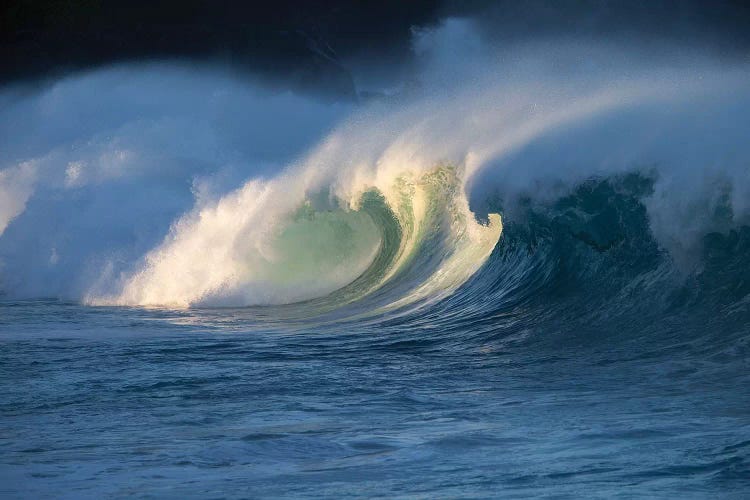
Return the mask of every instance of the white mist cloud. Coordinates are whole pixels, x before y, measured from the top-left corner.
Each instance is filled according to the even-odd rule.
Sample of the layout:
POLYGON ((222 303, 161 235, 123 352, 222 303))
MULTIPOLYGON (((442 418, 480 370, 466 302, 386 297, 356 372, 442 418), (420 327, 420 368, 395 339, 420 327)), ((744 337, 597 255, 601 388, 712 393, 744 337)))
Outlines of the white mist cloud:
POLYGON ((0 237, 11 221, 24 211, 28 199, 32 194, 37 177, 37 171, 36 164, 32 161, 25 161, 16 166, 0 170, 0 237))
POLYGON ((76 300, 95 283, 110 282, 162 240, 174 221, 193 206, 193 182, 210 183, 212 199, 228 192, 250 176, 273 174, 320 139, 349 108, 342 104, 326 104, 289 93, 275 93, 216 69, 196 69, 168 64, 124 65, 70 76, 34 90, 0 90, 0 261, 4 264, 0 278, 0 289, 14 296, 62 296, 76 300), (106 267, 112 279, 104 280, 99 276, 106 267))

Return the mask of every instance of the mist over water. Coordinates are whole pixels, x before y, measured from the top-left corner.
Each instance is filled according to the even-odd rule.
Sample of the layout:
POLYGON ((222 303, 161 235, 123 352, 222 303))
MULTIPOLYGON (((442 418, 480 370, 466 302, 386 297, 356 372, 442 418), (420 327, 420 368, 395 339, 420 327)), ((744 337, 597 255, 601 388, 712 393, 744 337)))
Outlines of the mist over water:
MULTIPOLYGON (((459 169, 457 196, 483 208, 489 196, 501 197, 510 211, 515 200, 524 195, 546 203, 589 178, 639 170, 657 176, 653 194, 644 199, 656 239, 679 260, 694 251, 705 232, 741 225, 748 217, 748 185, 744 117, 748 109, 747 72, 742 67, 718 68, 700 60, 672 68, 639 66, 627 52, 571 46, 546 54, 538 48, 523 48, 518 63, 477 50, 476 60, 454 65, 456 44, 478 45, 465 25, 453 20, 442 28, 418 35, 415 50, 425 56, 421 91, 364 107, 323 104, 287 93, 275 94, 216 70, 155 65, 119 67, 68 78, 32 94, 5 92, 2 225, 3 291, 10 296, 185 306, 227 294, 226 306, 287 302, 326 294, 354 280, 377 249, 373 241, 344 260, 350 271, 323 268, 315 280, 332 279, 330 286, 317 285, 308 293, 273 292, 273 277, 257 273, 271 265, 282 266, 273 243, 295 212, 313 200, 325 210, 352 210, 364 192, 376 188, 397 213, 397 182, 413 182, 443 164, 459 169), (720 199, 726 201, 729 220, 711 221, 720 199), (463 76, 456 82, 445 82, 447 71, 463 76)), ((467 202, 459 200, 463 217, 473 223, 467 202)))
POLYGON ((747 361, 750 315, 750 69, 745 62, 718 62, 703 54, 670 46, 649 57, 622 44, 605 46, 570 40, 497 48, 469 20, 450 19, 435 28, 413 30, 414 85, 384 87, 377 98, 344 104, 272 89, 215 65, 123 64, 52 80, 37 88, 7 87, 0 94, 0 327, 4 334, 2 407, 15 436, 5 443, 7 493, 18 494, 26 465, 54 480, 34 486, 38 494, 49 494, 48 485, 81 486, 91 495, 141 494, 164 486, 173 494, 213 495, 227 477, 256 495, 325 496, 330 494, 486 496, 505 491, 518 495, 620 493, 626 483, 640 496, 669 496, 686 488, 698 497, 747 493, 750 432, 747 361), (83 434, 95 461, 78 454, 61 436, 79 431, 74 421, 57 420, 69 411, 89 415, 83 434), (50 384, 38 405, 27 397, 42 383, 50 384), (199 491, 181 485, 187 470, 197 478, 199 491), (127 490, 133 469, 144 490, 127 490))

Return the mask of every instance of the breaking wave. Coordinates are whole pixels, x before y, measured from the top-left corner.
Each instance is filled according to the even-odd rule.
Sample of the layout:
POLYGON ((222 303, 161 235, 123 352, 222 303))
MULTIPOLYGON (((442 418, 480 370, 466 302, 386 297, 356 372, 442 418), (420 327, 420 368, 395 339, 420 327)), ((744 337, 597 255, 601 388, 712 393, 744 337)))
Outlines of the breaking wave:
POLYGON ((425 87, 415 95, 406 92, 365 105, 323 104, 292 94, 276 94, 217 71, 203 73, 173 65, 119 67, 71 77, 30 92, 8 89, 2 93, 0 196, 0 285, 6 298, 55 297, 96 305, 181 308, 248 306, 288 318, 408 318, 417 310, 419 321, 487 322, 525 303, 538 317, 615 318, 639 309, 642 317, 711 304, 740 315, 748 306, 747 244, 750 213, 750 169, 746 118, 750 105, 746 67, 718 68, 695 64, 649 70, 623 58, 614 72, 609 54, 574 51, 546 66, 522 67, 481 60, 475 67, 459 66, 467 80, 448 83, 446 65, 428 66, 425 87), (590 71, 591 60, 610 61, 602 70, 590 71))

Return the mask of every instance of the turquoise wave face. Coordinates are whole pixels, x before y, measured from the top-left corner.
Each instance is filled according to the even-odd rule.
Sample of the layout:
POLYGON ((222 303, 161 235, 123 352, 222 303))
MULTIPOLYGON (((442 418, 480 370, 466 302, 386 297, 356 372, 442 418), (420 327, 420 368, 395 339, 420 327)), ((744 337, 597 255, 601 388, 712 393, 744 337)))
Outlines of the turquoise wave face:
POLYGON ((359 319, 442 298, 457 288, 479 269, 498 241, 502 228, 499 217, 493 214, 488 225, 479 224, 470 212, 468 218, 461 210, 463 199, 457 168, 443 166, 418 177, 400 176, 394 181, 390 202, 379 189, 366 189, 351 209, 342 208, 340 203, 329 209, 313 208, 316 204, 310 199, 278 224, 277 232, 269 246, 274 257, 263 270, 263 286, 270 287, 304 288, 308 291, 317 291, 316 282, 334 283, 342 269, 358 271, 350 280, 334 290, 304 300, 291 300, 284 304, 271 304, 265 314, 273 314, 288 320, 295 318, 309 320, 317 317, 359 319))
POLYGON ((284 310, 283 317, 312 318, 347 306, 347 315, 374 315, 418 302, 438 300, 456 289, 481 267, 499 239, 502 228, 498 214, 489 216, 487 224, 479 223, 467 207, 460 168, 441 165, 425 172, 401 172, 380 187, 365 184, 348 199, 335 196, 330 188, 312 196, 303 192, 302 201, 287 200, 273 183, 253 182, 179 221, 162 245, 147 255, 139 269, 126 279, 120 295, 89 298, 93 305, 134 305, 152 307, 221 306, 274 306, 284 310))

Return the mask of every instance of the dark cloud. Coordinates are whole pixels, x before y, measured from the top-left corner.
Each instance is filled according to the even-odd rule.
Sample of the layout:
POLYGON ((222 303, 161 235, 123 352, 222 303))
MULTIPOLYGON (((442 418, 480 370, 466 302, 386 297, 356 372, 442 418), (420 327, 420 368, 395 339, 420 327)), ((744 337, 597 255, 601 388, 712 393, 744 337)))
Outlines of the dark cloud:
POLYGON ((644 1, 622 0, 527 0, 523 1, 495 0, 496 1, 450 2, 454 11, 460 11, 475 18, 488 38, 507 42, 534 37, 557 37, 617 41, 681 44, 689 48, 705 48, 717 51, 746 53, 750 45, 750 4, 746 1, 716 0, 658 0, 644 1))
POLYGON ((341 63, 342 57, 351 57, 361 53, 407 53, 410 26, 427 24, 437 19, 438 1, 428 1, 355 3, 346 1, 307 2, 279 0, 263 4, 233 0, 216 1, 186 0, 127 0, 31 1, 15 0, 2 7, 2 38, 0 42, 0 81, 6 82, 120 61, 153 58, 185 58, 214 60, 241 68, 252 68, 253 72, 271 78, 280 78, 299 88, 318 87, 339 95, 353 94, 352 78, 341 63))
POLYGON ((553 36, 662 41, 711 47, 728 54, 745 53, 750 45, 750 8, 746 2, 718 1, 658 0, 643 2, 620 0, 565 0, 491 1, 389 0, 377 2, 278 0, 261 4, 236 0, 211 1, 199 0, 10 0, 0 10, 0 83, 47 76, 114 62, 164 58, 176 58, 213 61, 248 70, 281 86, 339 97, 356 97, 356 90, 350 68, 369 64, 396 69, 409 61, 411 28, 430 26, 449 16, 475 18, 484 38, 501 44, 553 36))

